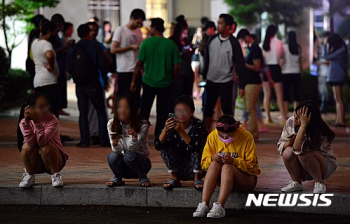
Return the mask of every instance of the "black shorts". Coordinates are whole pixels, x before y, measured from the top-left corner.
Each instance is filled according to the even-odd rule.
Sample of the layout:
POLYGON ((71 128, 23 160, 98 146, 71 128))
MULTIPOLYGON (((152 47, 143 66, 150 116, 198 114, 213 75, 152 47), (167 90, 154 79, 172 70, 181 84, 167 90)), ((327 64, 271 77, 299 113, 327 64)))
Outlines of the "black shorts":
POLYGON ((284 101, 290 102, 294 100, 295 101, 300 101, 300 97, 301 79, 301 74, 299 73, 294 73, 292 74, 282 74, 283 84, 283 91, 284 101), (291 97, 291 89, 292 91, 292 96, 294 97, 291 97))
POLYGON ((332 86, 343 86, 344 84, 344 82, 327 82, 327 85, 332 86))
MULTIPOLYGON (((62 160, 62 165, 59 170, 60 171, 65 167, 66 163, 66 159, 63 153, 60 151, 61 156, 62 160)), ((47 167, 43 166, 42 169, 37 173, 39 174, 46 173, 51 175, 51 171, 45 168, 47 167)))
POLYGON ((263 74, 263 80, 264 82, 268 82, 269 81, 266 75, 266 71, 267 72, 269 71, 271 75, 272 80, 276 83, 278 83, 282 82, 282 78, 281 67, 278 65, 267 65, 268 69, 266 69, 266 70, 263 74))

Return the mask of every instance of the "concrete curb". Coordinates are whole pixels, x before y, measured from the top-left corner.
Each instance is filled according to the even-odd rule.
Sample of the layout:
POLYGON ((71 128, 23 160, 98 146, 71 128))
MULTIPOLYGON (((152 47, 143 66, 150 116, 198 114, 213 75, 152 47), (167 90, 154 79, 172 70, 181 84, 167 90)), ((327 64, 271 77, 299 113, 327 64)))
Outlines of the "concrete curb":
MULTIPOLYGON (((167 191, 160 187, 154 187, 148 188, 125 186, 113 188, 109 188, 103 185, 85 185, 68 185, 62 188, 54 188, 49 185, 37 185, 32 188, 26 189, 19 188, 16 186, 0 186, 0 205, 85 205, 105 205, 124 206, 147 207, 170 207, 195 208, 201 200, 201 193, 192 188, 186 187, 175 189, 171 191, 167 191)), ((280 211, 308 213, 323 214, 329 214, 350 215, 350 194, 336 194, 331 198, 332 204, 328 207, 245 207, 247 194, 241 193, 232 193, 229 198, 225 208, 230 209, 242 209, 257 210, 280 211)), ((258 189, 253 193, 281 193, 268 189, 258 189)), ((215 200, 218 196, 218 191, 215 191, 213 197, 215 200)))

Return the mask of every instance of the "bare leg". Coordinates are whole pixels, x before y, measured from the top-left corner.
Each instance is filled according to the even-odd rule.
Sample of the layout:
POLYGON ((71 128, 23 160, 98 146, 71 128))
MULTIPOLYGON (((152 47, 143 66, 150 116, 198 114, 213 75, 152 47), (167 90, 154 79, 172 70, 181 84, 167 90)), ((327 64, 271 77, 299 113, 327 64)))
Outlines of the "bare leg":
POLYGON ((270 113, 270 107, 271 91, 271 87, 269 82, 263 82, 263 86, 264 96, 264 106, 266 115, 266 119, 268 122, 272 122, 272 119, 270 113))
POLYGON ((286 115, 287 119, 289 116, 289 102, 288 101, 284 101, 284 108, 286 115))
POLYGON ((29 175, 33 175, 44 166, 43 165, 41 158, 40 160, 39 151, 39 147, 37 146, 30 146, 26 143, 24 143, 23 147, 22 145, 21 157, 25 168, 27 173, 31 174, 29 175))
POLYGON ((335 98, 336 103, 337 119, 336 121, 343 125, 345 122, 344 115, 345 117, 344 110, 344 105, 342 97, 342 87, 340 86, 333 86, 334 100, 335 98))
POLYGON ((300 183, 302 182, 301 171, 303 169, 297 155, 294 154, 292 148, 293 147, 288 147, 283 151, 282 155, 285 166, 293 181, 298 181, 296 182, 300 183))
POLYGON ((277 102, 282 118, 282 122, 285 122, 287 120, 287 116, 285 110, 283 99, 283 87, 282 83, 275 83, 275 87, 274 85, 277 101, 277 102))
POLYGON ((304 169, 311 175, 315 182, 323 182, 323 178, 325 175, 327 171, 328 167, 327 162, 325 158, 322 154, 322 153, 317 151, 313 151, 311 152, 306 152, 299 155, 299 160, 304 169))
POLYGON ((204 183, 202 197, 202 202, 204 202, 208 205, 210 201, 210 199, 216 187, 218 178, 220 174, 222 166, 220 163, 213 161, 210 165, 207 172, 204 183))
POLYGON ((194 83, 195 87, 194 88, 194 92, 199 95, 200 94, 199 81, 199 68, 197 67, 195 67, 193 71, 194 71, 194 83))
POLYGON ((60 171, 60 169, 62 166, 62 158, 60 153, 58 149, 50 143, 49 142, 46 146, 42 147, 39 149, 39 153, 46 168, 48 170, 53 174, 60 171))
POLYGON ((237 169, 237 167, 233 165, 229 164, 225 164, 222 168, 221 179, 221 183, 220 188, 219 197, 217 202, 221 204, 224 208, 224 206, 229 196, 232 191, 232 189, 242 192, 248 192, 253 190, 255 185, 255 181, 253 176, 249 175, 246 174, 237 169))
POLYGON ((234 165, 232 164, 224 164, 222 167, 221 177, 221 181, 219 195, 217 202, 220 203, 224 208, 225 203, 229 196, 232 191, 233 187, 233 179, 234 165))

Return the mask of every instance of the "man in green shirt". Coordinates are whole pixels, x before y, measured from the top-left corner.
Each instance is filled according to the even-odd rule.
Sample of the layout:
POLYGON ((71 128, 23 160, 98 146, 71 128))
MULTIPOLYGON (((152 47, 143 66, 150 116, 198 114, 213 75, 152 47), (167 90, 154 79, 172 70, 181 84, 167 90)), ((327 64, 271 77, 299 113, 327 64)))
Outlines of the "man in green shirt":
POLYGON ((164 21, 160 18, 154 18, 150 20, 151 22, 150 31, 151 37, 143 41, 138 52, 138 61, 135 68, 132 82, 130 88, 133 93, 136 89, 136 80, 142 68, 144 70, 144 74, 142 78, 143 84, 143 92, 141 102, 141 109, 140 113, 144 118, 149 119, 150 113, 154 99, 157 95, 157 109, 156 107, 157 118, 155 130, 155 136, 157 137, 160 133, 162 129, 162 125, 166 122, 169 109, 168 108, 171 90, 171 86, 178 74, 181 57, 179 53, 178 48, 172 40, 163 37, 164 27, 164 21))

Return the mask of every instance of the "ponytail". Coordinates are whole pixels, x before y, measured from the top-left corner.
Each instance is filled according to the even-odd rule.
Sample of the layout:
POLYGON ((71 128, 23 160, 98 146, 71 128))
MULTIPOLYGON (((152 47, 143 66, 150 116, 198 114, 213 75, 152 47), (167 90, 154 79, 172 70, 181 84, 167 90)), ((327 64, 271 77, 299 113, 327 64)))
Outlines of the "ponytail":
POLYGON ((277 31, 277 30, 276 26, 272 25, 269 25, 267 28, 263 44, 263 50, 265 51, 269 51, 270 49, 270 42, 272 37, 276 35, 277 31))

